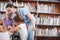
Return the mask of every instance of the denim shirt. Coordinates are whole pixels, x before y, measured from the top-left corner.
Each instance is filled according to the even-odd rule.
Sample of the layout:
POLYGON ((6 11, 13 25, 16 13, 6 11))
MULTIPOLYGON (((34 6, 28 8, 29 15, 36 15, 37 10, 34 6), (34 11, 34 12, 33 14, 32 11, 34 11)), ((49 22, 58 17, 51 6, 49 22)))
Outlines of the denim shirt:
MULTIPOLYGON (((19 15, 23 16, 23 18, 25 22, 27 25, 31 25, 31 23, 30 19, 25 15, 30 14, 31 14, 30 11, 26 10, 28 9, 22 8, 18 8, 18 10, 17 10, 19 15)), ((14 12, 13 17, 16 15, 14 12)))

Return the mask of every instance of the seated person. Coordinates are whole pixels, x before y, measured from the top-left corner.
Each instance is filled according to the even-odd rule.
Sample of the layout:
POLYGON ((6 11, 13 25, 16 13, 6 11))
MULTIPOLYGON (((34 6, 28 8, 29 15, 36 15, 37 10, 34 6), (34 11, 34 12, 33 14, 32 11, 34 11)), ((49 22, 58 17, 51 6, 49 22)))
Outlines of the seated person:
POLYGON ((10 33, 15 33, 13 32, 19 31, 20 39, 23 40, 27 40, 28 38, 27 27, 22 16, 16 15, 13 19, 14 21, 13 22, 16 27, 13 27, 10 31, 10 33))
POLYGON ((9 36, 9 32, 8 34, 7 30, 3 25, 3 21, 4 20, 0 19, 0 40, 10 40, 9 36))
POLYGON ((4 22, 4 26, 8 29, 6 30, 10 30, 12 28, 13 24, 13 19, 11 18, 12 14, 13 13, 6 12, 6 16, 3 20, 4 22))

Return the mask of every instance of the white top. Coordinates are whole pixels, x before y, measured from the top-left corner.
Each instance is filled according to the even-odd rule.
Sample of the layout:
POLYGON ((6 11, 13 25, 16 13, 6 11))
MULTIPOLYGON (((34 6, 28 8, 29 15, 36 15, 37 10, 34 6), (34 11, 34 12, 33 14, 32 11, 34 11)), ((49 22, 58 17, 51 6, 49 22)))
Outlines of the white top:
POLYGON ((20 30, 19 29, 20 35, 27 35, 27 27, 25 23, 23 23, 19 25, 21 29, 20 30))

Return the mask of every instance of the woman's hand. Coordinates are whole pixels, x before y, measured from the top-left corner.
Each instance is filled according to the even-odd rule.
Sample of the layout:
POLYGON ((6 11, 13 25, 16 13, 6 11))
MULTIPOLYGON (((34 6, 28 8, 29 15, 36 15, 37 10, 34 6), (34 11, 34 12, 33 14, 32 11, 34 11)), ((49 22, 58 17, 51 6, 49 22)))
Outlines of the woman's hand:
POLYGON ((0 32, 6 32, 7 30, 2 27, 4 26, 0 26, 0 32))
POLYGON ((33 30, 36 31, 36 27, 33 27, 33 30))
POLYGON ((7 30, 9 30, 13 27, 11 26, 9 26, 8 25, 7 30))

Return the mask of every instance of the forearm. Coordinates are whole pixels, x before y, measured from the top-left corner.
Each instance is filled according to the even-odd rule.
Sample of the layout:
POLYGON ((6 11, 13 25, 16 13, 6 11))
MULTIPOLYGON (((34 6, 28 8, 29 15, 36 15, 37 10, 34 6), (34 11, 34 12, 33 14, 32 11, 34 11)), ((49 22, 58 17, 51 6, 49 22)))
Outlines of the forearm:
POLYGON ((10 32, 13 33, 16 31, 13 27, 11 30, 10 28, 10 32))
POLYGON ((32 23, 32 27, 35 27, 35 23, 34 16, 30 15, 32 14, 27 14, 27 16, 31 22, 32 23))
POLYGON ((2 26, 1 28, 0 26, 0 32, 6 32, 8 30, 6 28, 2 26))
POLYGON ((19 28, 21 27, 15 27, 11 28, 10 32, 14 33, 15 32, 21 29, 19 28))
POLYGON ((32 26, 33 27, 35 27, 35 23, 33 19, 31 20, 32 26))

